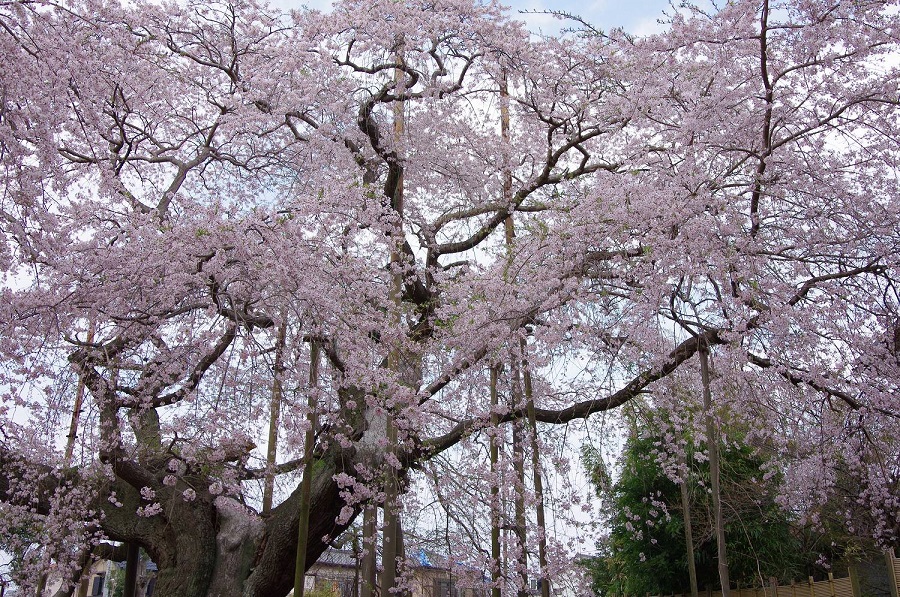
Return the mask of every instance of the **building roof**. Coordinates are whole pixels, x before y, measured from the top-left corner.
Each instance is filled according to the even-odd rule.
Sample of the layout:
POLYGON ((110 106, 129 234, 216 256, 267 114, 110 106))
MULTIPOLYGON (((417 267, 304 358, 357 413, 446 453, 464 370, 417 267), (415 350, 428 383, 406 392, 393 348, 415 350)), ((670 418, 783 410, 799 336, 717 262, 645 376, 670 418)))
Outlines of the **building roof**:
MULTIPOLYGON (((446 556, 427 550, 420 548, 416 548, 407 552, 407 557, 419 568, 427 568, 445 570, 451 567, 446 556)), ((320 556, 316 563, 317 565, 324 566, 355 568, 357 564, 356 556, 352 550, 329 548, 320 556)))
MULTIPOLYGON (((148 572, 154 572, 158 571, 157 565, 151 560, 146 560, 145 563, 146 568, 144 569, 148 572)), ((124 570, 126 567, 127 561, 123 560, 118 562, 113 562, 118 568, 124 570)))
POLYGON ((353 568, 357 565, 355 556, 353 552, 349 550, 328 549, 320 556, 316 563, 320 565, 345 567, 349 567, 353 568))

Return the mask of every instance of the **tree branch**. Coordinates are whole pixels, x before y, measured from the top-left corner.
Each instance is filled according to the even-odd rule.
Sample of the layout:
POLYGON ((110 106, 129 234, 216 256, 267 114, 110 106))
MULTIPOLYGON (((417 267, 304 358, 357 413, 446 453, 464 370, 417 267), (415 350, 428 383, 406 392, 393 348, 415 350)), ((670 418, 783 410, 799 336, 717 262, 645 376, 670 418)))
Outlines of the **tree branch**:
MULTIPOLYGON (((561 410, 535 409, 535 417, 537 421, 553 424, 563 424, 579 418, 586 418, 592 414, 617 408, 643 392, 648 385, 668 375, 689 359, 703 346, 724 344, 725 340, 719 336, 718 330, 710 330, 682 342, 670 353, 664 362, 654 367, 647 369, 635 377, 621 389, 604 398, 583 401, 561 410)), ((436 454, 454 445, 471 432, 486 425, 488 421, 482 418, 472 418, 461 421, 445 435, 423 442, 421 452, 417 457, 436 454)), ((507 413, 499 418, 499 424, 520 419, 527 415, 526 410, 522 408, 507 413)))

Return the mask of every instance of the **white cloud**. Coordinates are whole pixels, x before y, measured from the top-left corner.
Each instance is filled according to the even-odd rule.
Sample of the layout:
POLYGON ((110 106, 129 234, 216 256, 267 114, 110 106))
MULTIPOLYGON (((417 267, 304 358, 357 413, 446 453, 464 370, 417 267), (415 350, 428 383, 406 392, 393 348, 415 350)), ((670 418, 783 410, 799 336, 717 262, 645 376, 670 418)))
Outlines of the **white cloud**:
POLYGON ((513 6, 509 10, 509 14, 513 19, 525 22, 527 28, 530 32, 551 35, 557 34, 564 25, 562 21, 552 15, 545 12, 549 8, 540 0, 531 0, 527 2, 513 2, 513 6))
POLYGON ((640 20, 630 27, 629 33, 639 37, 656 34, 664 31, 668 28, 665 24, 661 24, 658 17, 646 18, 640 20))
POLYGON ((295 10, 305 7, 326 12, 330 10, 333 4, 333 0, 269 0, 271 5, 279 9, 286 11, 294 9, 295 10))

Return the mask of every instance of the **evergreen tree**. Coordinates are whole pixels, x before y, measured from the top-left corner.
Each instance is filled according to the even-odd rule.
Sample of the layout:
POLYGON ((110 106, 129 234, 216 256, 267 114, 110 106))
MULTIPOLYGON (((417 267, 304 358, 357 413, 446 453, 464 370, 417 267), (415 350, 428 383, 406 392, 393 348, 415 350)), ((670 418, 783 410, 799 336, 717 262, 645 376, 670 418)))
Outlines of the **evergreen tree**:
MULTIPOLYGON (((689 593, 687 558, 679 485, 669 476, 657 456, 663 438, 651 433, 634 433, 627 441, 621 459, 622 473, 614 485, 607 484, 609 478, 594 450, 586 449, 583 458, 599 496, 609 502, 609 535, 599 541, 600 555, 587 563, 593 577, 594 590, 600 595, 619 594, 635 595, 689 593)), ((721 450, 722 486, 727 547, 732 583, 744 586, 759 585, 773 577, 788 583, 816 557, 805 553, 793 531, 790 518, 775 501, 780 475, 765 475, 763 469, 767 460, 763 453, 745 444, 732 441, 721 450)), ((705 446, 686 445, 687 480, 690 497, 690 512, 694 533, 694 550, 699 587, 718 586, 716 550, 709 485, 709 464, 704 456, 705 446)))

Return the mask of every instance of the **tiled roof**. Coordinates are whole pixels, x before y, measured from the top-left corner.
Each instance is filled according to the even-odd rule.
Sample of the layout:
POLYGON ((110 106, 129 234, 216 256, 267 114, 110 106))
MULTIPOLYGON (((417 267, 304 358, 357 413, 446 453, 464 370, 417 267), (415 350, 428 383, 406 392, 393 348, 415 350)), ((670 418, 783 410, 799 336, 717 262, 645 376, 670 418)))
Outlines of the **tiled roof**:
POLYGON ((317 564, 324 565, 346 567, 356 567, 356 559, 352 551, 347 550, 327 549, 320 557, 317 562, 317 564))
MULTIPOLYGON (((413 561, 419 568, 431 568, 445 570, 449 568, 449 563, 446 556, 420 548, 417 548, 407 552, 407 557, 413 561)), ((357 564, 354 554, 351 550, 345 550, 330 548, 320 556, 317 562, 318 565, 326 566, 349 567, 355 567, 357 564)))

